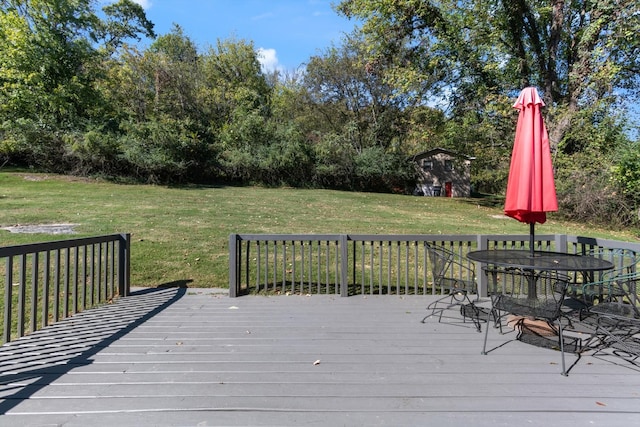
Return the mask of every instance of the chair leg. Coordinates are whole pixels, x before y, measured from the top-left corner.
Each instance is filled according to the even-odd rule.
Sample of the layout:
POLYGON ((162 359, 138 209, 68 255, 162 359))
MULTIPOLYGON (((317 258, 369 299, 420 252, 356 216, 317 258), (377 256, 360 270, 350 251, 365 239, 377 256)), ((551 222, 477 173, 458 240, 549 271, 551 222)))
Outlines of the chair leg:
POLYGON ((463 302, 461 304, 461 315, 463 316, 463 320, 466 324, 466 318, 470 317, 473 323, 476 328, 477 332, 481 333, 481 324, 480 315, 481 311, 469 297, 465 293, 463 302), (470 313, 466 310, 471 310, 471 313, 470 313))
POLYGON ((455 301, 455 293, 450 294, 445 296, 433 302, 426 307, 427 311, 431 310, 431 314, 429 314, 423 318, 422 323, 428 318, 438 314, 439 323, 445 310, 449 309, 459 304, 459 302, 455 301), (438 307, 439 304, 445 304, 442 302, 446 300, 449 299, 449 302, 443 307, 438 307))
POLYGON ((492 313, 495 315, 493 307, 488 311, 487 316, 487 323, 485 329, 485 333, 484 342, 483 346, 482 355, 486 355, 486 347, 489 327, 488 327, 492 313))
POLYGON ((561 319, 558 319, 559 339, 560 347, 562 362, 562 375, 564 376, 568 376, 567 372, 566 371, 565 359, 564 348, 564 341, 562 325, 561 319))
POLYGON ((492 308, 491 311, 492 317, 493 315, 494 327, 495 329, 499 329, 500 334, 504 334, 502 322, 502 318, 507 314, 501 314, 500 310, 499 310, 492 308))
POLYGON ((433 302, 426 307, 427 311, 431 310, 431 313, 426 315, 422 320, 421 323, 425 323, 426 319, 435 315, 439 312, 439 322, 441 321, 442 315, 445 310, 455 305, 451 303, 447 304, 447 306, 443 308, 440 308, 437 306, 447 299, 452 299, 452 295, 448 295, 433 302))
POLYGON ((445 310, 449 309, 455 305, 453 301, 454 300, 454 296, 452 295, 450 299, 450 301, 447 306, 439 310, 438 322, 441 323, 442 316, 445 310))
POLYGON ((478 309, 466 293, 455 292, 445 297, 438 299, 427 306, 427 310, 431 310, 431 313, 426 315, 422 320, 421 323, 425 323, 426 319, 435 315, 438 314, 438 322, 440 323, 445 311, 459 305, 461 308, 461 313, 464 323, 466 323, 466 317, 471 317, 471 319, 478 332, 481 332, 480 312, 478 309), (465 306, 470 306, 473 312, 473 316, 465 316, 465 306), (438 307, 438 304, 442 304, 448 297, 449 301, 445 307, 438 307))

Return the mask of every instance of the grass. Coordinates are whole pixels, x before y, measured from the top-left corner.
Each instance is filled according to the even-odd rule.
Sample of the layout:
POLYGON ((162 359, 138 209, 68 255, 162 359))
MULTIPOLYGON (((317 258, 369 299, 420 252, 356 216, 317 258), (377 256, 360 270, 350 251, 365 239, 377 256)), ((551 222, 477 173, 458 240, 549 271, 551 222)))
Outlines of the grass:
MULTIPOLYGON (((480 199, 449 199, 383 194, 280 188, 206 186, 170 187, 139 185, 122 185, 103 181, 34 173, 2 172, 0 178, 0 226, 64 223, 78 223, 75 236, 39 234, 18 234, 0 230, 0 244, 7 245, 115 233, 132 233, 132 285, 137 286, 158 286, 166 283, 187 281, 191 287, 228 287, 228 238, 231 233, 356 233, 383 234, 527 234, 528 226, 503 216, 501 204, 480 199)), ((564 233, 631 241, 636 240, 633 230, 607 230, 563 221, 556 215, 550 215, 547 223, 536 227, 538 233, 564 233)))

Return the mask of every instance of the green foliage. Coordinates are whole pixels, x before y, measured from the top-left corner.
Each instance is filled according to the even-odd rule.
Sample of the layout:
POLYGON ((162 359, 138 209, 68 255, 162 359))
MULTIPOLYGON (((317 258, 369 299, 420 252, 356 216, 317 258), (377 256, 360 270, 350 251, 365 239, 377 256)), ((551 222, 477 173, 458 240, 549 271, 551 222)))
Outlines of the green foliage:
POLYGON ((372 191, 406 193, 415 185, 414 167, 406 158, 405 156, 398 153, 387 153, 382 147, 366 147, 354 160, 353 185, 353 189, 364 191, 372 191))
POLYGON ((69 148, 70 154, 76 157, 74 173, 81 175, 94 171, 99 171, 106 175, 113 175, 117 169, 118 165, 116 161, 120 156, 120 152, 117 138, 114 134, 107 132, 103 129, 92 129, 81 135, 74 135, 68 134, 66 144, 69 148))
POLYGON ((0 96, 3 139, 12 141, 4 147, 12 150, 12 161, 55 171, 67 171, 76 169, 69 154, 77 144, 78 137, 96 117, 91 114, 104 112, 101 95, 96 89, 96 82, 101 74, 100 65, 102 54, 95 44, 102 37, 112 41, 130 37, 137 33, 137 29, 129 27, 130 23, 144 17, 139 6, 127 0, 123 0, 109 7, 108 16, 119 21, 119 34, 113 34, 114 27, 98 19, 89 0, 5 0, 0 9, 0 96))
POLYGON ((405 137, 401 125, 404 119, 403 109, 413 106, 416 100, 399 92, 385 81, 384 77, 387 70, 387 64, 380 61, 373 63, 363 63, 364 41, 354 34, 345 39, 343 47, 339 49, 334 47, 328 49, 323 56, 313 56, 308 64, 303 84, 309 96, 310 111, 317 115, 314 131, 346 134, 351 145, 358 151, 368 147, 380 146, 386 149, 392 147, 394 139, 405 137))
MULTIPOLYGON (((422 83, 423 97, 447 95, 442 100, 452 107, 445 131, 432 139, 440 145, 475 157, 472 173, 475 189, 498 193, 504 186, 516 116, 506 112, 521 87, 534 85, 540 88, 547 106, 545 115, 552 148, 560 163, 557 182, 561 190, 564 212, 579 219, 606 221, 613 213, 626 224, 637 202, 620 193, 613 183, 610 173, 614 154, 625 143, 624 118, 617 114, 619 94, 626 96, 637 93, 640 39, 630 36, 640 31, 640 19, 636 1, 567 2, 482 0, 427 2, 416 0, 343 0, 335 8, 341 14, 361 20, 366 48, 365 62, 383 61, 390 66, 386 79, 404 92, 415 91, 422 83), (594 183, 592 187, 581 184, 590 176, 594 183), (589 167, 598 158, 598 168, 589 167)), ((629 169, 616 169, 618 176, 628 176, 629 169)))
POLYGON ((315 184, 322 187, 337 188, 349 188, 351 184, 351 179, 353 168, 353 160, 356 154, 352 146, 345 142, 345 137, 340 134, 332 134, 328 133, 321 136, 321 137, 314 146, 316 162, 315 180, 315 184))
POLYGON ((640 19, 633 1, 567 2, 477 0, 430 2, 419 0, 344 0, 335 7, 340 14, 361 19, 362 28, 344 37, 340 46, 332 46, 309 59, 305 71, 263 73, 253 41, 232 38, 218 41, 201 52, 178 24, 140 51, 125 42, 156 35, 141 6, 129 0, 108 3, 99 14, 94 0, 5 0, 0 3, 0 161, 50 171, 159 183, 194 183, 231 182, 373 191, 405 191, 413 187, 414 170, 407 158, 438 146, 472 157, 472 184, 479 193, 504 193, 517 115, 511 106, 522 85, 535 85, 541 88, 547 106, 544 112, 556 161, 557 179, 563 212, 582 221, 620 217, 623 224, 630 224, 639 201, 637 142, 630 141, 619 97, 637 93, 640 19), (595 158, 603 167, 591 166, 595 158))
POLYGON ((310 179, 314 170, 314 160, 312 150, 303 137, 298 127, 293 124, 286 126, 279 126, 274 135, 275 142, 270 146, 264 162, 265 175, 263 181, 273 185, 278 184, 283 184, 302 187, 309 186, 312 180, 310 179))
POLYGON ((633 149, 637 145, 630 141, 624 130, 624 120, 610 113, 607 108, 601 104, 595 104, 589 108, 585 108, 573 117, 572 126, 559 146, 555 161, 556 177, 560 208, 568 218, 590 222, 606 222, 619 226, 628 226, 637 224, 639 218, 634 214, 640 205, 640 199, 634 189, 638 186, 636 172, 639 166, 633 149))
POLYGON ((612 175, 613 168, 611 160, 602 155, 595 163, 592 156, 580 153, 570 157, 561 155, 555 160, 557 194, 560 210, 567 219, 589 223, 605 223, 612 227, 624 227, 637 226, 638 221, 632 199, 626 197, 620 192, 621 188, 612 175))
POLYGON ((630 143, 622 146, 617 154, 617 160, 611 171, 614 179, 620 188, 623 195, 636 206, 640 206, 640 148, 638 142, 630 143))
POLYGON ((93 71, 94 52, 88 39, 82 36, 89 30, 94 17, 91 12, 87 1, 51 2, 32 0, 28 1, 6 1, 0 11, 0 49, 1 54, 0 81, 3 87, 0 97, 0 104, 4 104, 3 111, 6 119, 26 118, 55 128, 68 129, 85 117, 84 112, 92 102, 93 92, 90 83, 93 71))
MULTIPOLYGON (((146 100, 153 89, 153 110, 149 111, 148 115, 156 118, 165 115, 186 119, 198 115, 202 109, 202 105, 198 101, 197 96, 198 86, 201 80, 198 68, 198 57, 195 45, 189 38, 184 35, 181 28, 176 25, 169 34, 158 37, 146 52, 141 60, 145 68, 146 79, 153 82, 153 87, 147 88, 146 100)), ((140 74, 134 77, 140 79, 140 74)))
POLYGON ((207 99, 207 103, 212 114, 211 120, 218 129, 231 121, 234 114, 243 114, 243 112, 254 112, 260 116, 266 117, 269 113, 271 89, 266 78, 262 73, 255 49, 252 43, 241 40, 230 39, 225 41, 218 40, 216 48, 211 47, 202 58, 202 65, 204 86, 202 95, 207 99))
POLYGON ((582 109, 573 116, 570 129, 559 144, 559 150, 569 155, 583 153, 591 155, 595 158, 604 156, 609 158, 622 146, 627 143, 627 137, 624 131, 624 118, 609 111, 607 103, 603 101, 582 109))
POLYGON ((114 51, 118 49, 126 39, 131 39, 140 40, 142 35, 152 38, 156 36, 153 30, 154 24, 148 20, 144 11, 141 5, 130 0, 118 0, 118 1, 107 5, 102 9, 107 18, 103 21, 97 23, 96 28, 98 37, 104 39, 105 47, 110 51, 114 51))
POLYGON ((19 163, 33 165, 43 169, 61 173, 67 171, 70 164, 64 145, 65 133, 26 118, 4 122, 0 128, 0 133, 4 134, 1 153, 13 163, 19 163))
POLYGON ((192 128, 193 123, 188 120, 181 120, 164 116, 161 120, 139 123, 131 122, 126 125, 125 132, 120 138, 120 144, 122 152, 122 159, 131 167, 130 172, 134 177, 143 181, 155 183, 182 182, 186 180, 199 181, 206 173, 206 169, 211 167, 211 159, 213 155, 207 143, 199 138, 198 134, 192 128))

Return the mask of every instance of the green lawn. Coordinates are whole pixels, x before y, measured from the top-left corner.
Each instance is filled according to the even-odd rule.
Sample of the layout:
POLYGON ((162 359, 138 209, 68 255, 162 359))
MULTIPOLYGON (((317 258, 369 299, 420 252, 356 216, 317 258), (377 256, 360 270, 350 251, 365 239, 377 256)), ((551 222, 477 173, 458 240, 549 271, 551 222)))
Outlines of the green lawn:
MULTIPOLYGON (((228 286, 228 238, 231 233, 354 233, 389 234, 527 234, 528 226, 503 216, 500 203, 487 203, 488 199, 450 199, 381 194, 283 188, 271 189, 256 187, 188 187, 173 188, 145 185, 121 185, 108 182, 44 174, 0 172, 0 225, 71 223, 77 224, 77 235, 18 234, 0 231, 2 245, 117 233, 132 233, 132 285, 137 286, 154 286, 178 280, 192 280, 190 286, 201 287, 228 286)), ((536 227, 538 233, 563 233, 623 240, 637 240, 633 230, 612 231, 561 221, 550 215, 547 223, 536 227)))

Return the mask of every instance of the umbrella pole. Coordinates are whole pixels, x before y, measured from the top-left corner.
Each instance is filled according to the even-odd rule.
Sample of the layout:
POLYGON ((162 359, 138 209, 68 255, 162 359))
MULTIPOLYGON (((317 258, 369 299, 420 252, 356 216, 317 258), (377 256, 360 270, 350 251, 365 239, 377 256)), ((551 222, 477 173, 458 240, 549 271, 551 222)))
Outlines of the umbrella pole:
POLYGON ((530 237, 529 241, 530 245, 530 254, 533 258, 534 254, 534 245, 535 247, 534 239, 535 229, 534 231, 535 226, 535 222, 531 222, 529 225, 530 225, 530 237))
MULTIPOLYGON (((536 299, 536 279, 535 274, 533 270, 531 270, 528 275, 528 298, 532 299, 536 299)), ((535 222, 529 223, 530 229, 529 244, 530 242, 530 255, 533 259, 534 255, 534 250, 535 242, 534 244, 535 226, 535 222)))

